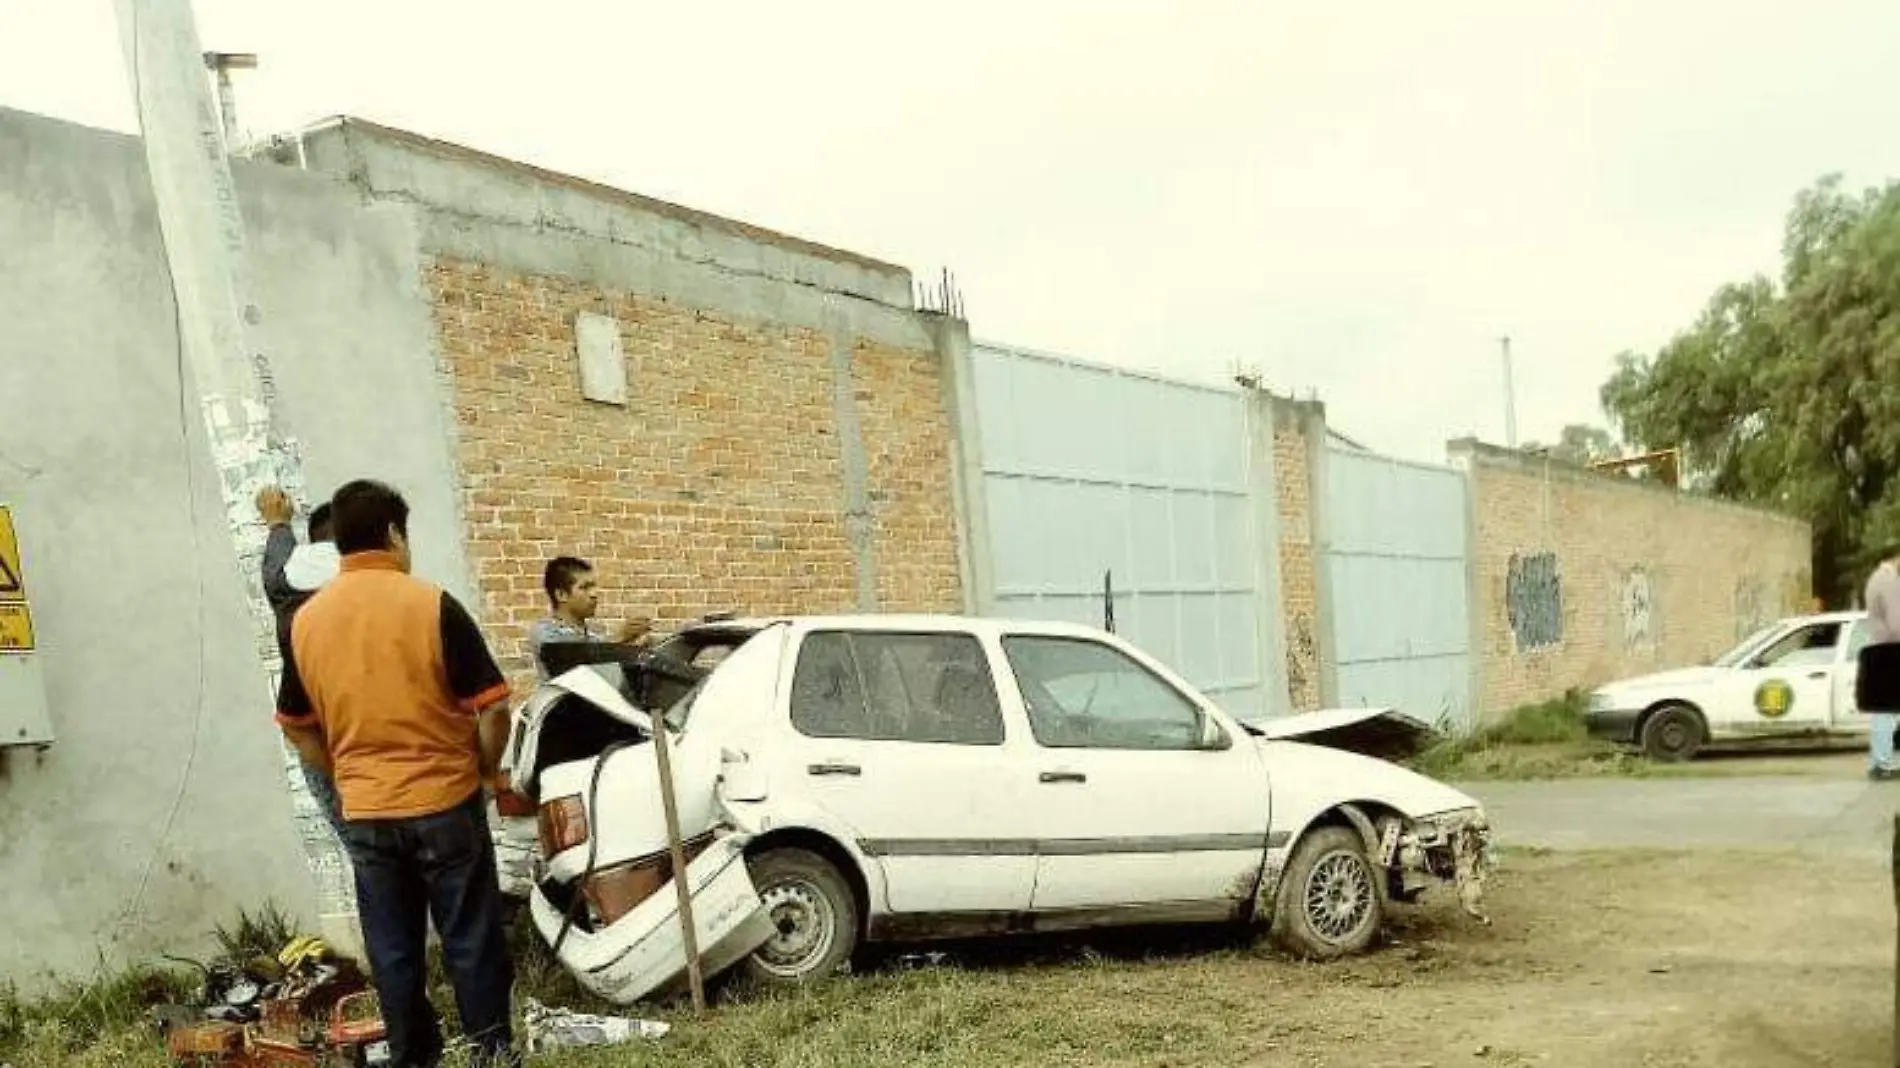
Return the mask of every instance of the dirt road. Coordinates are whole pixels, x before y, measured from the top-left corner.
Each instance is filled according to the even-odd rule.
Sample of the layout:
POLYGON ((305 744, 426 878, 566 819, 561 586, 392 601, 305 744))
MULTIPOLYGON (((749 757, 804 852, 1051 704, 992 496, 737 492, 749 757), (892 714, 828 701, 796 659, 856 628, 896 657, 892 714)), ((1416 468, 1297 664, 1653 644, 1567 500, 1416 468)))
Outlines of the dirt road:
POLYGON ((1415 977, 1402 968, 1408 950, 1341 967, 1332 980, 1348 989, 1401 984, 1378 995, 1348 1000, 1385 1018, 1361 1057, 1344 1045, 1311 1063, 1385 1065, 1488 1063, 1629 1066, 1792 1066, 1890 1063, 1894 937, 1890 884, 1885 866, 1798 856, 1746 856, 1726 853, 1557 855, 1527 859, 1501 878, 1492 931, 1470 932, 1448 914, 1430 910, 1399 931, 1401 939, 1420 943, 1428 969, 1415 977))
POLYGON ((1500 840, 1512 845, 1565 849, 1600 848, 1713 849, 1792 851, 1870 859, 1886 856, 1890 849, 1891 818, 1900 808, 1900 782, 1872 783, 1865 778, 1863 757, 1815 754, 1800 762, 1731 763, 1726 770, 1771 769, 1775 774, 1653 779, 1603 778, 1532 782, 1471 783, 1462 787, 1484 802, 1500 840))

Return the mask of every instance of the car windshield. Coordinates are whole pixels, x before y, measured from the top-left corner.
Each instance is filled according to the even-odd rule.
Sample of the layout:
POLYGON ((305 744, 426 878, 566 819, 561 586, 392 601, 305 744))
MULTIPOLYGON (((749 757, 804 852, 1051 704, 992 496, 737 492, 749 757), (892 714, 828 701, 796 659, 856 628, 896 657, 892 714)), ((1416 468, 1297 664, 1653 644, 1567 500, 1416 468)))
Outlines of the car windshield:
POLYGON ((1739 666, 1747 658, 1748 654, 1772 633, 1780 628, 1781 624, 1775 624, 1761 628, 1751 634, 1739 644, 1713 661, 1713 667, 1730 668, 1739 666))

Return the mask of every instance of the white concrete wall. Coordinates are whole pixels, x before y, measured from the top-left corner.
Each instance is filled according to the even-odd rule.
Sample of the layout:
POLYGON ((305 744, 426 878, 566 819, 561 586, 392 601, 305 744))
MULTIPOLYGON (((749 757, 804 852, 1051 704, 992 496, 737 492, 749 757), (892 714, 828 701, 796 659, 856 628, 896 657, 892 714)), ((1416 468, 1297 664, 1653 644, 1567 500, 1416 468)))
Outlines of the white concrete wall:
MULTIPOLYGON (((181 410, 180 368, 170 294, 141 152, 133 139, 0 109, 0 499, 11 503, 23 542, 56 741, 44 751, 0 750, 0 977, 34 988, 48 976, 192 945, 212 924, 269 898, 312 918, 312 882, 299 846, 263 676, 196 410, 181 410)), ((263 163, 237 165, 236 176, 252 238, 267 342, 291 431, 304 441, 310 487, 319 494, 354 476, 383 477, 411 499, 418 572, 477 607, 463 550, 449 422, 418 274, 414 213, 402 204, 366 205, 354 190, 325 177, 263 163)))

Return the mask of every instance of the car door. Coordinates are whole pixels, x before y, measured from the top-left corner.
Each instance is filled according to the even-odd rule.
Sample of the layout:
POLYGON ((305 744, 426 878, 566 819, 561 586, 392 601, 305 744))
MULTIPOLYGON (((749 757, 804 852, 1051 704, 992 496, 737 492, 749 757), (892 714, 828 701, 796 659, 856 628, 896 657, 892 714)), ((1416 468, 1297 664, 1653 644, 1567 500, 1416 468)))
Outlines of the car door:
POLYGON ((1837 733, 1866 734, 1870 729, 1870 718, 1859 710, 1856 699, 1856 685, 1858 673, 1858 656, 1868 639, 1868 621, 1863 617, 1848 623, 1845 641, 1840 642, 1840 654, 1833 681, 1834 693, 1832 704, 1831 729, 1837 733))
POLYGON ((1236 726, 1215 715, 1158 669, 1110 642, 1088 637, 1011 634, 1001 640, 1010 673, 1009 700, 1019 702, 1033 739, 1034 816, 1039 857, 1032 905, 1038 910, 1242 901, 1252 893, 1265 848, 1271 798, 1259 750, 1236 726))
POLYGON ((858 847, 881 868, 892 913, 1020 912, 1029 908, 1036 861, 1022 826, 1030 776, 1020 739, 1012 739, 1004 723, 991 661, 982 643, 972 632, 818 629, 804 632, 783 686, 787 699, 789 766, 781 764, 781 775, 800 782, 805 796, 856 835, 858 847))
POLYGON ((1795 627, 1756 654, 1722 684, 1722 701, 1738 734, 1756 736, 1812 732, 1827 728, 1832 719, 1844 625, 1838 620, 1814 622, 1795 627))

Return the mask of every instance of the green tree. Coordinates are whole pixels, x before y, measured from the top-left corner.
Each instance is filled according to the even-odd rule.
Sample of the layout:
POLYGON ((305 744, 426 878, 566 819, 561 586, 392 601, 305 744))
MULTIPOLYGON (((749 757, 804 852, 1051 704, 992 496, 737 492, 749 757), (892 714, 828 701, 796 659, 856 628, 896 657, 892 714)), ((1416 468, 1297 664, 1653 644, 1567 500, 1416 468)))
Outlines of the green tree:
POLYGON ((1684 485, 1738 501, 1785 510, 1812 522, 1815 534, 1814 573, 1817 592, 1834 604, 1846 603, 1882 546, 1900 539, 1900 303, 1900 182, 1850 195, 1832 175, 1799 195, 1786 220, 1780 282, 1761 277, 1720 287, 1693 324, 1652 355, 1624 353, 1600 396, 1624 438, 1640 449, 1681 448, 1684 485))
POLYGON ((1563 427, 1557 442, 1548 446, 1538 443, 1530 443, 1523 446, 1522 451, 1547 455, 1558 461, 1578 466, 1586 466, 1597 461, 1615 458, 1619 453, 1614 435, 1604 428, 1582 424, 1570 424, 1563 427))

